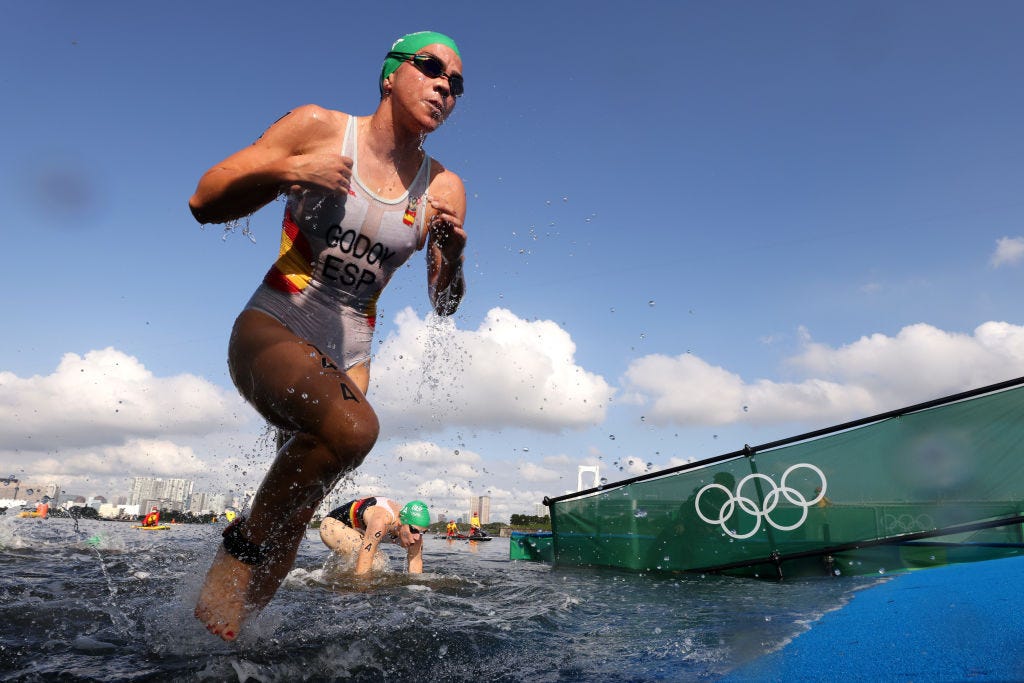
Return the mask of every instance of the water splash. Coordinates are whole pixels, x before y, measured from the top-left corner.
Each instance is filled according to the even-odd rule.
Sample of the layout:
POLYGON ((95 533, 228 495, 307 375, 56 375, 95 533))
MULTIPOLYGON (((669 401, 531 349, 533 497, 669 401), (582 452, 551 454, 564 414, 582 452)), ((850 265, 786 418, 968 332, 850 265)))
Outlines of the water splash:
POLYGON ((251 230, 250 222, 251 216, 244 216, 246 217, 225 222, 222 226, 222 231, 221 240, 225 241, 237 231, 243 236, 247 238, 251 243, 255 244, 256 240, 255 236, 251 230))

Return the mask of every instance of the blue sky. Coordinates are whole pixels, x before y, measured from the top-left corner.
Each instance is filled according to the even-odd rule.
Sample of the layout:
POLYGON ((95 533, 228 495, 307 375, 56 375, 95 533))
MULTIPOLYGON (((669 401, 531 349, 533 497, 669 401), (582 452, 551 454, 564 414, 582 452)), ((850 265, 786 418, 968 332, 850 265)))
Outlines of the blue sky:
POLYGON ((370 397, 383 419, 381 442, 339 496, 372 493, 427 500, 437 512, 462 513, 469 495, 491 494, 494 517, 531 511, 540 498, 575 489, 578 465, 597 465, 610 481, 1024 374, 1024 217, 1023 52, 1018 44, 1024 6, 1014 2, 706 3, 395 3, 356 8, 339 2, 165 4, 48 2, 11 4, 0 29, 5 121, 0 169, 5 267, 0 272, 5 339, 0 348, 0 472, 86 495, 125 492, 129 476, 188 476, 203 490, 241 490, 257 484, 271 456, 264 427, 231 387, 224 360, 230 325, 276 255, 282 205, 274 202, 231 231, 194 223, 186 204, 203 170, 254 139, 289 108, 309 102, 364 116, 375 108, 380 61, 394 38, 428 28, 451 34, 461 47, 468 94, 425 148, 463 177, 468 191, 468 298, 451 322, 430 319, 422 257, 415 255, 381 300, 370 397))

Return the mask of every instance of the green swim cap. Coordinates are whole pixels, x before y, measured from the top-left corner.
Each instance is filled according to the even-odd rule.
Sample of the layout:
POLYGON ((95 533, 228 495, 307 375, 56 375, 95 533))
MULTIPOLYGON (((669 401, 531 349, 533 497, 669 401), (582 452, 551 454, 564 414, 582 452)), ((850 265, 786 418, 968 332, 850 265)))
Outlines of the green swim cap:
POLYGON ((427 505, 421 501, 411 501, 404 506, 400 512, 399 518, 402 523, 407 524, 414 525, 421 528, 427 528, 430 524, 430 514, 427 505))
MULTIPOLYGON (((441 33, 430 31, 421 31, 408 34, 396 40, 388 52, 399 52, 416 53, 428 45, 437 44, 446 45, 461 57, 459 50, 453 39, 441 33)), ((383 81, 397 69, 404 61, 393 57, 387 57, 383 64, 379 81, 380 90, 383 96, 383 81)))

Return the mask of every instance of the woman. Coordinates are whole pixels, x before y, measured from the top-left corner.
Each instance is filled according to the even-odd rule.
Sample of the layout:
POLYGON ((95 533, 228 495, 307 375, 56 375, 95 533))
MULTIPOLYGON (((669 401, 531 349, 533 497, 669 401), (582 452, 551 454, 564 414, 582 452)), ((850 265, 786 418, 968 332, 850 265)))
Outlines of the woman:
POLYGON ((381 543, 395 543, 407 549, 407 571, 411 574, 422 573, 422 539, 430 524, 429 510, 422 501, 413 501, 400 508, 396 502, 382 497, 371 497, 351 501, 331 511, 322 521, 319 528, 321 540, 336 553, 348 559, 355 557, 354 575, 368 574, 373 567, 377 551, 381 543), (403 527, 408 529, 411 541, 406 540, 403 527))
MULTIPOLYGON (((278 452, 253 501, 249 516, 231 525, 207 575, 194 612, 207 629, 226 640, 235 640, 245 619, 267 604, 291 567, 308 522, 318 505, 343 474, 357 467, 377 441, 378 420, 366 397, 377 298, 396 269, 416 250, 426 246, 428 295, 438 315, 454 313, 466 289, 462 271, 466 199, 462 180, 423 151, 421 142, 447 119, 463 91, 462 64, 455 42, 440 33, 420 32, 401 37, 387 54, 379 79, 381 99, 373 115, 357 117, 311 105, 301 106, 272 125, 257 141, 205 172, 189 205, 199 223, 220 223, 246 216, 285 193, 287 198, 279 257, 235 323, 229 345, 229 368, 239 392, 273 425, 290 435, 278 452)), ((412 541, 406 526, 400 532, 404 542, 412 541)))

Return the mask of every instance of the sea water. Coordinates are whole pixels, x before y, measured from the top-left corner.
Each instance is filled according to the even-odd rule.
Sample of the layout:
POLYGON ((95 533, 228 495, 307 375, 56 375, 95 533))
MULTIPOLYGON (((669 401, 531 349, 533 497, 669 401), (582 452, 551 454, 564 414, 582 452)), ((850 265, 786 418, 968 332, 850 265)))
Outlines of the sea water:
POLYGON ((425 537, 423 576, 404 575, 401 549, 388 547, 392 570, 359 591, 325 567, 330 556, 314 529, 306 533, 295 566, 275 598, 233 644, 210 635, 192 616, 196 595, 220 538, 221 525, 174 525, 170 531, 137 531, 129 523, 59 519, 24 519, 0 515, 0 681, 327 681, 708 681, 785 644, 822 614, 843 605, 855 591, 881 579, 848 576, 783 582, 704 575, 636 574, 604 569, 567 568, 510 560, 507 538, 481 543, 425 537))

